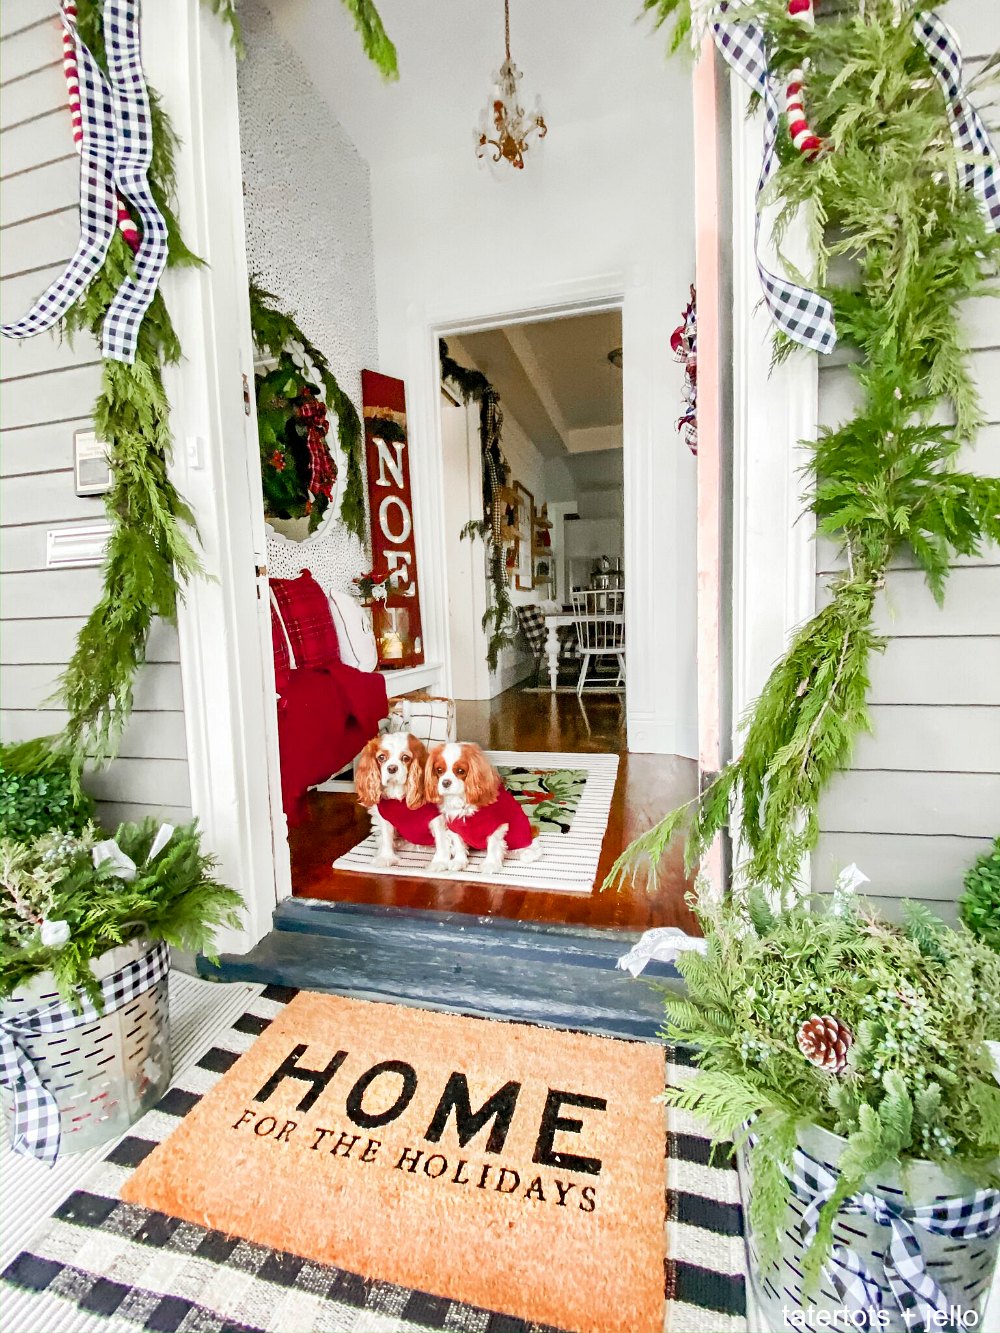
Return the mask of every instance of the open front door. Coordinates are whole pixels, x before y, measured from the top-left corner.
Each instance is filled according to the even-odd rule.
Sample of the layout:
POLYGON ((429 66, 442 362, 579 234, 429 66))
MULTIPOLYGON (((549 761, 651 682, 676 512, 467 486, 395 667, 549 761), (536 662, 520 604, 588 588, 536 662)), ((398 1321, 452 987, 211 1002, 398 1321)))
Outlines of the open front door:
MULTIPOLYGON (((722 626, 723 570, 723 372, 724 342, 721 225, 722 221, 720 75, 712 37, 706 36, 693 74, 697 320, 697 418, 698 440, 697 475, 697 638, 699 783, 702 790, 713 781, 724 761, 722 626)), ((702 863, 702 871, 718 893, 724 890, 726 856, 719 838, 702 863)))

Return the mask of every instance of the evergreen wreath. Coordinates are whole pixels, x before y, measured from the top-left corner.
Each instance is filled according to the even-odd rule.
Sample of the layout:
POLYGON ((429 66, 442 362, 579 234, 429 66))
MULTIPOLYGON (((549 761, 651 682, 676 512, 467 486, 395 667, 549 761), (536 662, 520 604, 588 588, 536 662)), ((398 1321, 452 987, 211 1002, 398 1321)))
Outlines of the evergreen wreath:
MULTIPOLYGON (((768 35, 770 68, 778 83, 807 68, 810 120, 825 149, 815 158, 795 150, 786 134, 779 137, 780 164, 767 193, 778 205, 777 244, 801 210, 809 219, 817 266, 815 289, 832 303, 840 342, 859 354, 850 367, 863 401, 856 415, 812 442, 807 499, 820 533, 839 541, 846 567, 831 585, 829 602, 795 634, 747 717, 742 751, 704 792, 633 843, 614 866, 607 883, 615 882, 647 857, 653 868, 677 831, 687 830, 687 866, 695 864, 739 809, 746 878, 792 893, 802 856, 817 843, 819 796, 833 774, 849 764, 856 735, 871 728, 866 705, 871 655, 886 645, 873 629, 873 609, 893 557, 909 550, 941 602, 950 564, 959 556, 977 556, 985 542, 1000 540, 1000 481, 956 468, 956 455, 982 425, 960 308, 971 298, 996 293, 1000 237, 989 229, 972 194, 963 189, 943 95, 912 26, 913 7, 898 0, 865 0, 809 27, 788 14, 784 0, 745 0, 738 19, 760 23, 768 35), (954 421, 944 425, 932 415, 942 400, 951 405, 954 421), (832 260, 850 264, 851 276, 844 281, 833 273, 832 260)), ((675 49, 692 27, 692 0, 645 0, 658 25, 673 18, 675 49)), ((794 349, 786 337, 775 333, 775 357, 780 360, 794 349)))
POLYGON ((309 340, 292 317, 280 309, 275 298, 252 279, 250 287, 251 327, 256 348, 279 363, 275 369, 257 378, 257 399, 262 478, 268 512, 281 518, 309 514, 311 532, 316 529, 329 503, 330 495, 310 491, 309 429, 326 432, 307 419, 316 407, 314 389, 322 393, 325 406, 336 415, 338 439, 346 460, 347 473, 340 514, 343 525, 363 543, 365 539, 365 511, 362 469, 362 424, 356 407, 337 382, 324 355, 309 340))
MULTIPOLYGON (((72 757, 76 782, 86 760, 100 766, 114 757, 132 707, 134 675, 145 660, 145 646, 154 617, 176 622, 178 589, 203 569, 194 546, 194 516, 166 473, 171 444, 168 404, 162 381, 162 366, 180 361, 180 345, 161 293, 157 291, 140 327, 134 364, 104 360, 102 386, 93 414, 96 434, 107 442, 112 484, 104 500, 111 528, 103 572, 103 592, 78 635, 76 647, 59 683, 69 718, 60 743, 72 757)), ((148 89, 153 146, 149 187, 167 226, 168 269, 202 263, 183 242, 174 206, 176 136, 153 88, 148 89)), ((105 315, 124 279, 133 273, 133 254, 120 231, 114 233, 103 266, 62 321, 68 338, 86 329, 99 341, 105 315)), ((351 404, 330 375, 325 399, 337 414, 341 442, 348 456, 348 480, 341 511, 346 525, 364 539, 364 509, 360 465, 352 465, 351 404)), ((386 78, 398 78, 396 54, 371 0, 342 0, 354 18, 366 52, 386 78)), ((77 29, 105 74, 107 69, 100 0, 77 0, 77 29)), ((234 0, 203 0, 228 26, 237 56, 244 51, 234 0)), ((301 340, 322 375, 329 367, 301 340)))
POLYGON ((483 472, 483 518, 470 520, 462 529, 460 535, 464 539, 482 538, 486 548, 490 589, 490 602, 482 618, 482 628, 488 634, 487 663, 491 672, 496 671, 502 649, 515 641, 515 617, 510 595, 509 579, 501 531, 503 505, 500 492, 509 479, 509 467, 502 452, 501 442, 503 417, 498 393, 483 372, 462 366, 450 356, 446 342, 441 339, 439 349, 442 379, 455 385, 464 403, 478 402, 480 411, 480 435, 483 472))

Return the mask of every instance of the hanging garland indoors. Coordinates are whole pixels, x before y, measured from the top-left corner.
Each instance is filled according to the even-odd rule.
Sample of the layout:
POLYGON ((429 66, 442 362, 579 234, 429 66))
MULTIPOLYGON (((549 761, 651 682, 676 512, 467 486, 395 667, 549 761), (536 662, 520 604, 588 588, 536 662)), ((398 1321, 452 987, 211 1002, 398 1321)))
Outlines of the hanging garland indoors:
MULTIPOLYGON (((958 469, 955 457, 981 426, 981 414, 961 320, 968 299, 994 292, 1000 249, 1000 164, 961 84, 961 59, 953 35, 934 14, 895 0, 865 0, 812 23, 802 20, 803 0, 748 0, 737 9, 719 5, 711 27, 721 52, 765 103, 765 197, 778 203, 777 244, 798 214, 808 217, 817 266, 814 291, 760 269, 766 303, 776 325, 775 356, 784 358, 798 343, 826 352, 838 341, 858 354, 850 367, 863 401, 853 417, 813 441, 808 496, 820 533, 840 543, 846 567, 830 586, 828 602, 795 634, 747 719, 742 751, 693 802, 671 813, 629 848, 611 872, 610 883, 647 857, 654 866, 677 831, 686 830, 688 866, 696 863, 738 809, 746 879, 791 892, 802 856, 817 843, 819 796, 834 773, 848 766, 856 735, 870 728, 866 704, 871 656, 886 646, 873 627, 875 603, 893 557, 910 552, 939 602, 954 559, 978 554, 985 542, 1000 539, 1000 481, 958 469), (779 91, 793 84, 821 150, 778 134, 779 91), (850 262, 850 278, 834 277, 833 261, 850 262), (944 399, 954 420, 944 425, 934 411, 944 399)), ((692 0, 645 0, 658 24, 673 19, 675 48, 692 29, 692 0)))
POLYGON ((337 471, 325 439, 329 428, 327 409, 336 414, 338 440, 346 459, 347 473, 340 513, 342 524, 363 543, 365 538, 365 512, 362 470, 362 426, 356 407, 335 379, 324 355, 311 343, 292 318, 278 308, 275 298, 252 280, 250 288, 251 325, 256 350, 278 363, 256 379, 256 390, 262 478, 267 513, 280 518, 309 517, 310 532, 315 531, 329 504, 337 471))
MULTIPOLYGON (((66 0, 61 10, 64 28, 63 59, 75 140, 82 159, 81 240, 64 271, 21 320, 3 327, 4 336, 22 338, 59 326, 70 337, 86 329, 103 348, 102 386, 93 414, 95 433, 106 442, 112 483, 104 500, 111 526, 99 600, 83 626, 60 685, 69 718, 62 739, 78 773, 86 759, 101 765, 114 756, 132 706, 133 683, 154 617, 176 621, 178 589, 202 569, 193 542, 194 518, 166 472, 172 438, 161 368, 178 363, 182 352, 158 284, 163 270, 202 263, 183 242, 174 206, 176 136, 154 90, 147 88, 140 62, 139 0, 66 0)), ((263 338, 273 338, 278 356, 288 340, 277 336, 282 320, 317 370, 349 462, 343 512, 345 525, 364 538, 358 455, 360 431, 356 411, 336 385, 324 360, 262 293, 263 338)), ((386 78, 398 77, 396 53, 370 0, 344 0, 370 57, 386 78)), ((228 25, 237 55, 244 50, 233 0, 203 0, 228 25)), ((330 479, 318 457, 313 476, 322 495, 330 479)))
POLYGON ((482 628, 488 634, 487 661, 490 671, 496 671, 501 651, 515 640, 515 616, 510 596, 509 575, 502 535, 504 509, 501 493, 509 478, 509 468, 501 449, 503 416, 498 393, 482 372, 462 366, 449 355, 447 344, 442 338, 439 345, 442 378, 456 387, 464 403, 478 402, 480 411, 480 435, 483 472, 483 518, 468 521, 460 534, 462 538, 481 537, 486 547, 491 598, 482 620, 482 628))

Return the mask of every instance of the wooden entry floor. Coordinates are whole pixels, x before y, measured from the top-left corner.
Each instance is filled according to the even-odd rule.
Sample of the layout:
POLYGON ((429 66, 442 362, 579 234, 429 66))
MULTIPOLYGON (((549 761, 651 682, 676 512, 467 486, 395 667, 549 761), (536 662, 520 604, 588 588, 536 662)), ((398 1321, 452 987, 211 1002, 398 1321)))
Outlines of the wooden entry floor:
POLYGON ((599 892, 599 886, 622 849, 671 809, 696 794, 696 763, 676 756, 630 754, 625 751, 624 696, 609 693, 588 695, 533 693, 515 687, 489 701, 457 701, 458 736, 489 749, 534 751, 615 752, 622 756, 594 891, 588 894, 551 893, 470 882, 415 880, 396 875, 367 875, 332 870, 332 862, 369 833, 369 819, 352 794, 313 792, 309 794, 309 819, 289 833, 294 896, 329 901, 496 916, 517 920, 639 931, 656 926, 674 925, 698 934, 697 924, 683 898, 691 883, 684 875, 681 848, 675 847, 660 863, 655 892, 649 892, 644 871, 632 883, 615 891, 599 892))

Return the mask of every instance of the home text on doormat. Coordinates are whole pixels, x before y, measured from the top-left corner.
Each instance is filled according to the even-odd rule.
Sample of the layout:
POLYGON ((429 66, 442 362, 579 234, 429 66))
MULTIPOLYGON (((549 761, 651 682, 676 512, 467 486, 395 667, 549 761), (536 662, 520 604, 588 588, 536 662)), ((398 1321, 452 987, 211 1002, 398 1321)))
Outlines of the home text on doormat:
POLYGON ((126 1183, 123 1199, 347 1270, 580 1333, 652 1333, 662 1326, 665 1171, 663 1108, 653 1100, 664 1085, 664 1054, 655 1046, 301 992, 126 1183))

